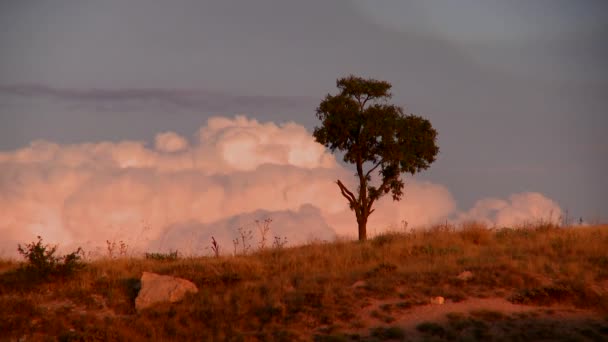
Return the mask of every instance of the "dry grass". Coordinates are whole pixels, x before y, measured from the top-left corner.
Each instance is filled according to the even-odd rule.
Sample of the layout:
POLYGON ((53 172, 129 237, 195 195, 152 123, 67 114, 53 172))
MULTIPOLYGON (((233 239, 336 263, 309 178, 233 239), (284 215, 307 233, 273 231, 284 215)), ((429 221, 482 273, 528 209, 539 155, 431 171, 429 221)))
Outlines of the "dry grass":
POLYGON ((605 341, 608 334, 608 321, 581 319, 570 319, 565 321, 557 318, 537 317, 533 315, 508 315, 500 312, 484 310, 470 313, 469 315, 451 313, 446 315, 447 321, 442 323, 426 322, 416 326, 419 334, 418 338, 422 340, 447 341, 490 341, 494 340, 513 341, 605 341))
MULTIPOLYGON (((93 261, 72 277, 42 282, 30 281, 15 262, 0 260, 0 340, 16 340, 24 336, 31 340, 57 339, 68 341, 111 340, 191 340, 278 341, 338 340, 351 337, 340 332, 366 325, 359 314, 371 301, 396 298, 399 304, 378 308, 369 335, 357 338, 381 339, 385 336, 402 336, 397 327, 387 331, 393 314, 427 302, 430 296, 442 296, 449 300, 460 301, 468 297, 502 297, 518 303, 541 305, 557 303, 594 310, 601 317, 608 314, 608 226, 577 228, 562 228, 546 225, 516 229, 489 229, 477 223, 470 223, 460 227, 436 227, 427 231, 383 234, 365 243, 342 241, 331 243, 315 243, 293 248, 270 248, 245 256, 191 258, 171 260, 137 259, 112 259, 93 261), (138 291, 139 279, 143 271, 183 277, 194 282, 201 291, 178 304, 160 305, 137 315, 133 303, 138 291), (455 277, 465 269, 474 273, 473 279, 464 282, 455 277), (358 280, 362 286, 352 286, 358 280)), ((498 312, 473 312, 470 319, 475 322, 510 321, 498 312)), ((441 331, 436 337, 443 338, 451 330, 428 323, 423 333, 441 331)))

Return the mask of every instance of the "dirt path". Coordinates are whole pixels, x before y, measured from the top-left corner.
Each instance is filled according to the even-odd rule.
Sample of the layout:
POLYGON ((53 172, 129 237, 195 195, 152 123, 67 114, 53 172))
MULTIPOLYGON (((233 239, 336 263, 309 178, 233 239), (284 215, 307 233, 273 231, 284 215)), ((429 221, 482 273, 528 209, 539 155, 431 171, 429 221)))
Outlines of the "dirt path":
POLYGON ((520 305, 509 302, 503 298, 476 298, 463 301, 457 303, 449 302, 439 305, 432 304, 414 307, 396 315, 398 317, 393 324, 406 328, 414 328, 419 324, 425 322, 443 322, 447 321, 446 315, 449 313, 459 313, 468 314, 472 312, 488 311, 501 313, 505 315, 511 315, 515 313, 532 313, 539 316, 546 315, 556 319, 585 318, 593 317, 593 313, 589 311, 567 307, 551 307, 520 305))
POLYGON ((553 336, 568 338, 579 338, 586 328, 594 336, 604 336, 608 341, 608 323, 603 316, 595 312, 567 306, 535 306, 514 304, 503 298, 472 298, 459 302, 446 301, 442 304, 430 304, 404 307, 399 299, 383 300, 373 300, 359 312, 357 325, 346 329, 346 334, 357 334, 361 336, 369 336, 371 328, 384 327, 399 327, 407 338, 386 338, 386 340, 403 340, 410 341, 425 340, 431 335, 440 340, 451 340, 470 335, 473 340, 483 340, 495 338, 544 339, 554 340, 553 336), (426 332, 419 328, 422 323, 430 327, 426 332))

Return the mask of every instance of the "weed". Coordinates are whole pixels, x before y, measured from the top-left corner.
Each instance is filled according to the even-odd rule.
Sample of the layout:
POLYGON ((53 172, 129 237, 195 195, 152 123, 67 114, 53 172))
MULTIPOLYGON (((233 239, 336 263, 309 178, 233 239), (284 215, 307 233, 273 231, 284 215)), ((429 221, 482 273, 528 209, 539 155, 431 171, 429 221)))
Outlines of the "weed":
POLYGON ((286 237, 284 237, 282 238, 278 236, 274 236, 273 249, 278 250, 280 250, 284 248, 284 247, 288 242, 286 237))
POLYGON ((217 258, 220 256, 220 247, 219 245, 213 236, 210 238, 212 239, 211 248, 212 251, 214 256, 217 258))
POLYGON ((414 246, 411 253, 415 256, 438 256, 457 255, 462 254, 462 250, 457 246, 439 247, 434 246, 430 244, 419 246, 414 246))
POLYGON ((382 262, 383 263, 380 263, 370 271, 367 274, 368 277, 372 277, 384 275, 393 273, 397 270, 397 266, 395 264, 382 262))
POLYGON ((606 269, 608 269, 608 256, 604 255, 600 255, 602 256, 592 256, 588 257, 588 260, 592 265, 606 269))
POLYGON ((446 318, 451 322, 453 321, 457 321, 465 319, 465 314, 458 312, 451 312, 446 314, 446 318))
POLYGON ((372 246, 377 247, 379 248, 392 243, 397 240, 401 237, 405 235, 404 234, 399 232, 390 232, 386 233, 380 234, 374 237, 371 241, 372 246))
POLYGON ((235 251, 236 249, 236 245, 240 244, 242 249, 242 253, 243 255, 247 255, 251 249, 251 242, 253 238, 253 233, 251 229, 247 229, 244 227, 238 227, 238 232, 240 239, 235 246, 235 251))
POLYGON ((391 323, 395 321, 396 319, 392 316, 382 312, 375 310, 373 310, 370 314, 370 316, 375 318, 383 322, 387 323, 391 323))
POLYGON ((392 304, 383 304, 379 306, 380 310, 381 310, 387 313, 391 313, 393 308, 392 304))
POLYGON ((551 305, 555 303, 571 301, 575 296, 571 288, 561 284, 543 287, 521 289, 510 297, 510 299, 513 303, 522 304, 551 305))
POLYGON ((258 245, 259 249, 262 250, 266 248, 267 236, 270 230, 270 224, 273 220, 271 218, 267 218, 263 220, 255 220, 256 225, 258 229, 258 231, 260 235, 260 239, 258 245))
POLYGON ((486 225, 474 222, 467 222, 462 225, 462 230, 458 233, 464 241, 471 242, 476 245, 484 245, 489 243, 492 237, 492 231, 488 229, 486 225))
POLYGON ((237 248, 239 244, 239 240, 240 239, 236 238, 232 240, 233 244, 233 255, 236 256, 237 254, 237 248))
POLYGON ((112 241, 106 240, 106 248, 108 255, 109 259, 114 259, 118 257, 125 257, 127 256, 128 246, 124 241, 120 240, 118 244, 114 241, 112 241))
POLYGON ((255 309, 255 315, 258 319, 262 325, 266 325, 276 319, 278 319, 283 316, 284 312, 283 308, 280 305, 266 304, 255 309))
POLYGON ((405 333, 402 328, 395 326, 389 327, 377 327, 370 329, 370 333, 372 337, 375 337, 382 340, 405 340, 405 333))
POLYGON ((332 335, 314 335, 313 340, 315 342, 347 342, 352 341, 351 337, 349 335, 343 334, 334 334, 332 335))
POLYGON ((26 273, 36 278, 47 279, 52 276, 59 276, 63 277, 72 275, 76 271, 85 265, 80 262, 83 252, 80 247, 75 251, 64 256, 55 256, 58 246, 43 245, 42 238, 38 236, 38 241, 29 243, 24 246, 18 245, 18 251, 27 261, 25 268, 26 273))
POLYGON ((446 292, 445 298, 450 300, 455 303, 461 302, 467 299, 467 295, 463 292, 459 290, 454 290, 447 293, 446 292))
POLYGON ((502 313, 498 311, 486 310, 475 310, 470 312, 471 316, 487 321, 491 322, 498 321, 500 320, 505 319, 506 316, 502 313))
POLYGON ((144 258, 149 260, 166 261, 174 261, 178 259, 178 251, 176 250, 174 251, 170 251, 167 253, 158 253, 160 252, 150 253, 146 252, 144 256, 146 257, 144 258))
POLYGON ((400 309, 408 309, 412 307, 415 304, 409 301, 402 301, 404 302, 399 302, 395 304, 396 307, 400 309))
POLYGON ((436 323, 430 322, 425 322, 416 326, 416 329, 421 332, 424 333, 430 334, 430 335, 442 337, 446 334, 446 330, 440 325, 436 323))

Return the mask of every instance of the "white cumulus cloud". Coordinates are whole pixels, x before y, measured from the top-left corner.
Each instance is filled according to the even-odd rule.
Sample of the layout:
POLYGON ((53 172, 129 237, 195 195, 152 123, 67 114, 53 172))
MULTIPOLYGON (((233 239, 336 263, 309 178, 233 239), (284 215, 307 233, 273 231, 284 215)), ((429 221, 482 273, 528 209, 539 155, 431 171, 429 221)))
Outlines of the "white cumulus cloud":
MULTIPOLYGON (((82 246, 85 250, 103 253, 106 240, 126 242, 132 252, 177 250, 194 254, 205 254, 212 235, 219 241, 224 252, 228 254, 239 227, 251 227, 252 221, 273 218, 270 235, 285 237, 291 245, 314 239, 330 240, 337 235, 356 235, 356 220, 334 182, 339 179, 355 191, 353 171, 344 167, 300 125, 293 123, 278 125, 238 116, 234 118, 213 117, 189 141, 173 132, 164 132, 156 136, 154 148, 141 141, 104 142, 63 145, 46 141, 34 141, 29 146, 0 154, 0 256, 15 256, 17 244, 33 241, 37 235, 66 249, 82 246)), ((405 220, 411 227, 438 223, 456 215, 455 203, 449 191, 441 185, 406 177, 405 198, 397 203, 388 196, 379 200, 368 224, 369 234, 378 233, 405 220)), ((508 200, 482 200, 471 210, 459 217, 483 220, 490 219, 501 225, 538 217, 546 218, 547 210, 558 216, 559 207, 539 194, 519 194, 508 200)))
POLYGON ((176 133, 171 131, 167 132, 156 134, 155 143, 156 149, 160 151, 167 152, 174 152, 182 150, 188 146, 187 140, 176 133))
POLYGON ((468 211, 460 215, 460 220, 473 220, 483 222, 491 226, 506 227, 511 227, 523 224, 543 222, 559 224, 562 216, 562 212, 558 204, 550 199, 539 193, 533 192, 525 192, 511 195, 508 200, 504 200, 495 198, 488 198, 477 201, 475 205, 468 211))

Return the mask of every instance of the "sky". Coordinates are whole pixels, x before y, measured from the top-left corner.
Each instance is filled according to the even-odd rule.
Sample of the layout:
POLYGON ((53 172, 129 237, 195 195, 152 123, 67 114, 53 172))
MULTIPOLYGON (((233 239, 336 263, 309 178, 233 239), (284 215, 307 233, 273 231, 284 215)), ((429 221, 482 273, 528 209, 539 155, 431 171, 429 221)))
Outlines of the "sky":
POLYGON ((608 50, 603 43, 608 40, 608 3, 601 0, 561 0, 361 1, 249 1, 71 0, 44 1, 0 1, 0 212, 0 231, 5 237, 0 252, 13 253, 14 245, 37 235, 67 245, 87 242, 95 249, 107 239, 128 239, 135 248, 183 248, 186 240, 194 251, 203 249, 211 235, 222 237, 227 250, 238 226, 256 229, 255 220, 272 217, 274 234, 286 236, 293 243, 356 233, 354 217, 333 182, 338 178, 353 182, 353 169, 315 143, 310 133, 318 123, 314 110, 327 93, 336 93, 335 80, 351 74, 389 81, 392 85, 392 102, 430 120, 439 133, 440 155, 430 169, 406 180, 405 198, 402 202, 381 201, 369 224, 372 233, 395 227, 474 219, 493 225, 512 225, 528 220, 565 218, 593 223, 608 221, 608 183, 604 175, 608 165, 608 50))

